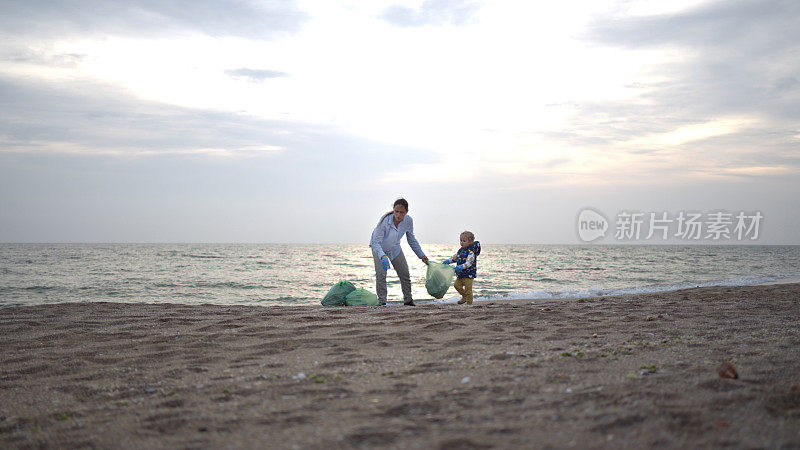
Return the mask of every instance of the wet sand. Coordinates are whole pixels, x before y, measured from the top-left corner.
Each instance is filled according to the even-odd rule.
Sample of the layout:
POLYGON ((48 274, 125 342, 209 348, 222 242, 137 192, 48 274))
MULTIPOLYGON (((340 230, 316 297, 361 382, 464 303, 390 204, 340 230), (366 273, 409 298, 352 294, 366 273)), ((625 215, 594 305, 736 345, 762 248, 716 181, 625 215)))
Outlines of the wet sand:
POLYGON ((532 448, 675 447, 798 448, 800 439, 800 284, 702 288, 653 294, 567 300, 478 303, 471 307, 451 304, 410 307, 283 307, 201 306, 97 303, 0 308, 0 447, 131 448, 532 448), (734 364, 739 379, 721 378, 716 369, 724 360, 734 364))

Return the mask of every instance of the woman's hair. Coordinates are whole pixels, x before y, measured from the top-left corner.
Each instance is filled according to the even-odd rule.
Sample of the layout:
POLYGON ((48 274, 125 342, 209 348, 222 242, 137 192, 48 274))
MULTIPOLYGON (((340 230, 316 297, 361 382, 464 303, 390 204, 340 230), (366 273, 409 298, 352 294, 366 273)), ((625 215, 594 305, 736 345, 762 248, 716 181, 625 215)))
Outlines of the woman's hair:
POLYGON ((403 198, 398 198, 393 204, 393 208, 398 205, 399 205, 403 206, 407 212, 409 208, 407 200, 406 200, 403 198))
MULTIPOLYGON (((409 208, 407 200, 401 197, 394 201, 393 206, 393 208, 398 205, 402 206, 406 209, 406 213, 407 212, 409 208)), ((379 224, 388 216, 393 214, 395 212, 392 210, 382 215, 378 223, 379 224)))
POLYGON ((474 234, 472 232, 468 231, 463 231, 460 235, 460 236, 464 236, 470 241, 474 242, 475 238, 474 234))

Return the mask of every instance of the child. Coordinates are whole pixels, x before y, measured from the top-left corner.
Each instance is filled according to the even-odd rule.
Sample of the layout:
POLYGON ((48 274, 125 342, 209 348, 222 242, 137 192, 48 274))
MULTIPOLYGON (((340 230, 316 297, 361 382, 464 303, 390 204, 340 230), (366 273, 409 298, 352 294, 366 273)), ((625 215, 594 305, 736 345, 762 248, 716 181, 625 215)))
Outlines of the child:
POLYGON ((461 247, 453 257, 444 261, 443 264, 457 263, 455 270, 457 277, 454 286, 462 297, 458 304, 467 304, 471 305, 473 302, 473 291, 472 293, 473 282, 477 272, 477 257, 481 251, 480 242, 476 241, 473 233, 469 231, 465 231, 460 234, 460 241, 461 247))

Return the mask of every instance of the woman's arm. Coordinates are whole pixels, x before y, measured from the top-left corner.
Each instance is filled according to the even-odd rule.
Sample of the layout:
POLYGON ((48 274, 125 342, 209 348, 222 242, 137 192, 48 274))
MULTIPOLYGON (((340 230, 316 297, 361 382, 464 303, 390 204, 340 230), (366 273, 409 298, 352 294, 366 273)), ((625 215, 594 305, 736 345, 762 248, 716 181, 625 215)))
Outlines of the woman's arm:
POLYGON ((408 229, 406 232, 406 237, 409 245, 415 253, 420 259, 427 260, 426 256, 422 250, 420 245, 415 236, 413 230, 413 220, 408 216, 406 216, 406 220, 409 220, 410 222, 408 229))
POLYGON ((386 234, 386 228, 384 224, 385 220, 385 216, 378 224, 373 231, 371 237, 370 242, 370 246, 373 250, 377 252, 379 256, 384 256, 386 254, 382 247, 381 242, 386 234))

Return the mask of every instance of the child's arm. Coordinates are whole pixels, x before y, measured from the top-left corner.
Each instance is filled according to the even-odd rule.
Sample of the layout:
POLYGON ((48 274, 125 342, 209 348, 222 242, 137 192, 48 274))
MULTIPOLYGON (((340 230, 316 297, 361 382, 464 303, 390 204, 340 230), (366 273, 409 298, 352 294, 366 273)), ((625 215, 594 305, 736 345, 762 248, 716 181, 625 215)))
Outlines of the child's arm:
POLYGON ((475 260, 475 253, 471 250, 470 250, 466 259, 465 263, 463 264, 463 268, 468 268, 472 266, 475 260))
POLYGON ((457 265, 455 269, 457 274, 473 265, 475 260, 475 254, 474 252, 470 250, 467 256, 466 261, 462 264, 457 265))

